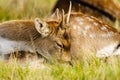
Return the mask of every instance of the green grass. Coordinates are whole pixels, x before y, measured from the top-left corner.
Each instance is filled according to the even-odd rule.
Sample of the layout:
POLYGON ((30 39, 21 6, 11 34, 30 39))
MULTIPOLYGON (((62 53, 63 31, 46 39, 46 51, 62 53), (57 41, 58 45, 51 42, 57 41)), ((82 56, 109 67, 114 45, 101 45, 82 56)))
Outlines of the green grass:
POLYGON ((0 0, 0 19, 1 21, 13 19, 32 19, 36 17, 43 17, 41 18, 49 16, 50 12, 56 1, 57 0, 34 0, 36 1, 32 0, 0 0))
POLYGON ((28 62, 27 64, 21 64, 15 60, 8 62, 0 62, 0 80, 120 80, 120 60, 116 58, 110 58, 110 60, 106 62, 103 60, 102 60, 95 58, 94 60, 87 62, 86 61, 83 63, 76 63, 72 66, 71 66, 67 64, 55 64, 39 63, 39 64, 37 63, 31 66, 32 65, 28 62), (37 65, 37 66, 34 65, 38 64, 37 65))
MULTIPOLYGON (((12 60, 8 62, 0 62, 0 80, 120 80, 120 62, 119 58, 112 57, 114 58, 111 58, 106 62, 103 60, 95 58, 94 59, 89 61, 90 62, 85 61, 82 63, 74 63, 73 67, 67 64, 60 64, 56 63, 54 64, 50 64, 42 62, 39 62, 31 64, 31 62, 23 63, 15 61, 17 60, 12 60)), ((0 0, 0 22, 13 19, 33 19, 36 17, 44 18, 45 17, 49 16, 56 0, 0 0)))

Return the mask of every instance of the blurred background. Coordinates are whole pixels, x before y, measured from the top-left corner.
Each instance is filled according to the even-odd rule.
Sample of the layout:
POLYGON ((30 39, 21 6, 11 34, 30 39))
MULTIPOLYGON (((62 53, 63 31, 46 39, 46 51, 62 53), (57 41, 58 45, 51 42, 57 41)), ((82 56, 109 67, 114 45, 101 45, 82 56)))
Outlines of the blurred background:
MULTIPOLYGON (((43 17, 48 17, 51 13, 53 11, 51 11, 54 7, 57 1, 58 0, 0 0, 0 22, 3 21, 13 19, 32 19, 36 17, 45 18, 43 17)), ((119 1, 120 3, 120 0, 118 0, 119 1)))
POLYGON ((2 21, 14 19, 34 19, 36 17, 45 18, 43 17, 48 17, 51 13, 51 11, 55 4, 57 0, 0 0, 0 22, 2 21))
MULTIPOLYGON (((42 18, 49 17, 52 12, 52 8, 53 9, 55 5, 58 0, 0 0, 0 22, 8 20, 21 19, 34 19, 36 17, 42 18)), ((120 0, 118 0, 119 1, 120 3, 120 0)))

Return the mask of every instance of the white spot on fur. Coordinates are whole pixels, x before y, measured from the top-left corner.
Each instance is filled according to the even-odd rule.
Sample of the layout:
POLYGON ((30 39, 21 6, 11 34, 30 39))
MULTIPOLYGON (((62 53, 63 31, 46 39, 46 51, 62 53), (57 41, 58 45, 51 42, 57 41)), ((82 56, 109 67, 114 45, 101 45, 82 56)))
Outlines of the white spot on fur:
POLYGON ((75 25, 73 25, 73 29, 76 30, 77 28, 77 26, 75 25))
POLYGON ((82 18, 78 18, 77 16, 76 21, 78 22, 82 22, 84 20, 82 18))
POLYGON ((80 35, 81 35, 81 34, 83 30, 78 26, 77 29, 77 34, 80 35))
POLYGON ((106 57, 114 55, 113 53, 115 48, 116 48, 117 44, 113 44, 108 46, 107 46, 102 49, 98 51, 97 52, 96 56, 99 57, 106 57))
POLYGON ((91 38, 95 38, 97 36, 94 34, 90 34, 89 37, 91 38))
POLYGON ((107 37, 107 34, 101 34, 100 37, 107 37))
POLYGON ((85 28, 86 30, 90 29, 90 26, 88 24, 85 28))
POLYGON ((76 30, 81 31, 82 31, 80 26, 76 27, 79 29, 76 30))
POLYGON ((87 31, 82 31, 83 35, 86 36, 87 35, 87 31))
POLYGON ((101 34, 100 37, 105 37, 103 38, 107 37, 110 37, 115 35, 115 33, 111 31, 106 34, 101 34))
POLYGON ((108 31, 108 36, 111 37, 109 36, 114 36, 114 32, 110 31, 109 33, 108 31))
POLYGON ((104 26, 100 28, 102 29, 100 30, 106 30, 108 29, 104 26))
POLYGON ((98 23, 94 22, 93 24, 96 26, 98 26, 98 23))
POLYGON ((108 32, 107 34, 101 34, 100 37, 107 38, 111 36, 108 32))
POLYGON ((84 22, 80 21, 79 24, 82 25, 83 23, 84 22))

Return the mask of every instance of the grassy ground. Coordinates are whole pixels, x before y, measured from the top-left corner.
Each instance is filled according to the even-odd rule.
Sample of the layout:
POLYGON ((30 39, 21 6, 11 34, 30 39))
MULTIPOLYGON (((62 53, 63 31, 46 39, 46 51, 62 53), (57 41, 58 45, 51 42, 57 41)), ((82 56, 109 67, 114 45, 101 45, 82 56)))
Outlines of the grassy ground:
MULTIPOLYGON (((71 66, 67 64, 49 64, 41 62, 40 62, 37 60, 32 60, 32 63, 28 61, 26 64, 25 64, 21 62, 17 62, 16 59, 12 60, 11 60, 8 62, 0 62, 0 80, 120 80, 120 61, 118 58, 114 57, 113 57, 108 60, 109 61, 102 60, 95 58, 93 60, 89 61, 86 60, 82 63, 75 63, 74 66, 71 66)), ((50 15, 50 11, 54 5, 54 2, 55 4, 56 0, 0 0, 0 20, 1 22, 6 20, 15 19, 33 19, 36 17, 42 17, 40 18, 46 17, 50 15)))
POLYGON ((15 60, 8 62, 0 62, 0 80, 120 80, 120 60, 116 58, 112 58, 107 62, 106 62, 103 60, 101 60, 96 58, 93 60, 88 62, 86 61, 83 63, 77 63, 72 66, 65 64, 53 64, 41 63, 37 62, 37 61, 32 64, 30 61, 30 63, 28 62, 25 64, 21 64, 19 63, 15 60))

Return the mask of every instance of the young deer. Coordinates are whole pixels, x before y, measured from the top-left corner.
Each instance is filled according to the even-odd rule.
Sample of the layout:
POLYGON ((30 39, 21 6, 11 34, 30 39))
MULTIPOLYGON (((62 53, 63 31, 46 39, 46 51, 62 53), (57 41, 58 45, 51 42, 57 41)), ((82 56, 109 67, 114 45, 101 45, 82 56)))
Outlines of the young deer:
POLYGON ((47 59, 50 60, 57 60, 70 61, 71 59, 70 52, 69 54, 70 45, 69 41, 66 38, 67 36, 64 28, 61 25, 59 20, 58 22, 59 17, 54 17, 54 16, 58 16, 58 11, 57 11, 52 15, 51 19, 53 20, 44 20, 36 18, 35 21, 23 20, 10 21, 4 22, 0 24, 0 54, 3 55, 12 53, 16 51, 22 51, 37 52, 47 59), (55 19, 57 18, 57 20, 55 19))

